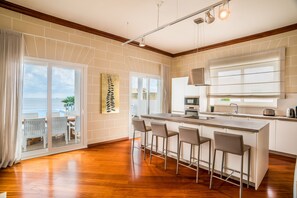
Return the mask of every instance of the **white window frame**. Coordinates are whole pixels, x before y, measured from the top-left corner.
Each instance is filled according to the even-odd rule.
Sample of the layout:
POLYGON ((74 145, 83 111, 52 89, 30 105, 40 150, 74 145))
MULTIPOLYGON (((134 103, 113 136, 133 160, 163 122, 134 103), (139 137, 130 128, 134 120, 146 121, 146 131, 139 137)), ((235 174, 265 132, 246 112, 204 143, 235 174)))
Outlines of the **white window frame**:
MULTIPOLYGON (((161 83, 161 76, 157 75, 141 73, 134 72, 130 72, 129 75, 129 119, 129 138, 131 138, 133 137, 133 133, 132 128, 133 130, 132 123, 132 117, 131 110, 132 100, 131 96, 132 92, 132 82, 131 84, 132 77, 145 78, 151 79, 155 79, 160 80, 160 86, 159 90, 160 94, 160 112, 162 112, 162 105, 163 99, 161 83)), ((150 91, 149 89, 150 85, 150 80, 148 80, 148 94, 150 91)), ((148 113, 149 111, 149 104, 148 105, 148 113)), ((149 100, 148 98, 147 102, 149 103, 149 100)), ((149 98, 149 93, 148 96, 149 98)))
MULTIPOLYGON (((255 93, 248 96, 244 95, 228 93, 224 94, 224 96, 216 95, 214 91, 212 94, 209 87, 208 92, 208 96, 210 105, 223 106, 228 106, 232 103, 235 103, 241 106, 246 107, 270 107, 277 108, 277 98, 284 98, 284 84, 285 52, 285 48, 281 48, 252 54, 233 57, 222 58, 222 59, 211 60, 208 67, 211 70, 212 67, 219 69, 220 66, 229 68, 240 69, 241 73, 239 74, 241 83, 244 85, 244 69, 248 68, 249 62, 253 63, 251 67, 252 68, 254 63, 261 64, 262 60, 259 59, 267 59, 275 57, 279 57, 279 63, 280 71, 276 71, 280 73, 280 83, 279 81, 280 91, 279 96, 275 96, 263 95, 255 93), (250 100, 248 99, 263 100, 263 102, 257 101, 259 102, 248 102, 244 100, 250 100), (232 65, 232 64, 236 63, 233 67, 232 65), (227 66, 231 64, 231 67, 227 66), (230 98, 230 101, 226 100, 230 98), (266 99, 271 101, 265 101, 266 99)), ((263 61, 264 64, 268 62, 263 61)))

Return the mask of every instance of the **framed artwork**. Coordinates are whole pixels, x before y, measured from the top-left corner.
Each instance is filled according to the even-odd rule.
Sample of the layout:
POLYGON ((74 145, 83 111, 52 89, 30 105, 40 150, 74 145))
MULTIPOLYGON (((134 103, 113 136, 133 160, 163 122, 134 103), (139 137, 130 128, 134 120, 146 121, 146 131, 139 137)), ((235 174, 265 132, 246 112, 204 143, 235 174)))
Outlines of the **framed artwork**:
POLYGON ((119 113, 119 75, 111 74, 106 74, 102 73, 101 76, 101 112, 102 114, 119 113))

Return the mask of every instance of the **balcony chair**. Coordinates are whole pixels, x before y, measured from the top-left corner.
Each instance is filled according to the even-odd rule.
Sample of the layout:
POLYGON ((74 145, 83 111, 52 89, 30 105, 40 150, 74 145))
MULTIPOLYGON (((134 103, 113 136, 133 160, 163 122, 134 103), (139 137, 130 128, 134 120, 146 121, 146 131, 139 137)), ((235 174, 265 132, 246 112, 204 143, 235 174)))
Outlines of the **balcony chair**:
POLYGON ((30 138, 42 138, 44 146, 44 148, 46 148, 47 138, 47 134, 45 124, 46 126, 45 119, 46 118, 38 118, 34 119, 25 119, 24 122, 24 127, 23 132, 24 134, 23 139, 23 143, 22 143, 24 151, 28 150, 27 149, 27 139, 30 138))

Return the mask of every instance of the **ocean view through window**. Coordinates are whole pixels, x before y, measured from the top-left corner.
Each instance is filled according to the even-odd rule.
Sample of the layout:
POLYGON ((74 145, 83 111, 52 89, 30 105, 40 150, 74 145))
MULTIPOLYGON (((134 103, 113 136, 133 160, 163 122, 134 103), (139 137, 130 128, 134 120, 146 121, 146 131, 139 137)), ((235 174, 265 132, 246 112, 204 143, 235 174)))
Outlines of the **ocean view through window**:
POLYGON ((23 138, 22 147, 24 156, 36 155, 36 153, 44 154, 54 152, 65 151, 62 149, 73 149, 82 147, 82 135, 83 131, 81 125, 83 118, 81 118, 82 102, 81 98, 82 94, 82 86, 83 80, 82 75, 84 66, 71 63, 59 62, 49 60, 25 58, 24 63, 23 86, 22 112, 23 134, 23 138))

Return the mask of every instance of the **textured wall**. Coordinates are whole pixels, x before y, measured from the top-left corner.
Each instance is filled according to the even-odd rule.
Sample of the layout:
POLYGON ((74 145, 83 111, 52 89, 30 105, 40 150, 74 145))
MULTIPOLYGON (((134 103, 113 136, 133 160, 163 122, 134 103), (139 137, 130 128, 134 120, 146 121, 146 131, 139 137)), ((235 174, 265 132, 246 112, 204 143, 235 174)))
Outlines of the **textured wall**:
MULTIPOLYGON (((285 115, 286 108, 293 107, 297 106, 297 38, 297 30, 288 32, 255 40, 233 45, 188 55, 181 56, 173 59, 171 70, 171 77, 179 77, 188 76, 189 71, 193 68, 204 67, 208 64, 208 60, 251 53, 258 52, 281 47, 286 47, 285 72, 285 89, 287 97, 284 99, 278 100, 278 107, 275 112, 280 115, 285 115)), ((258 114, 262 114, 264 108, 254 107, 240 107, 238 112, 245 113, 258 114)), ((224 106, 217 106, 214 111, 231 111, 230 107, 224 106)))
POLYGON ((88 129, 88 143, 93 143, 112 140, 128 136, 129 96, 129 72, 136 72, 156 75, 160 75, 160 64, 164 64, 170 66, 172 59, 169 57, 131 46, 122 46, 120 42, 101 37, 37 19, 1 8, 0 9, 0 28, 12 30, 25 33, 25 55, 28 56, 84 64, 88 66, 88 93, 87 91, 88 99, 87 103, 88 115, 87 125, 88 129), (119 74, 120 78, 120 114, 104 115, 100 114, 100 73, 110 73, 119 74))
POLYGON ((297 30, 288 32, 255 40, 241 43, 229 46, 206 51, 174 58, 171 70, 172 74, 172 77, 178 77, 187 76, 190 69, 200 67, 204 67, 208 64, 208 60, 226 57, 252 53, 282 47, 286 47, 286 60, 285 77, 286 93, 297 93, 297 30))

